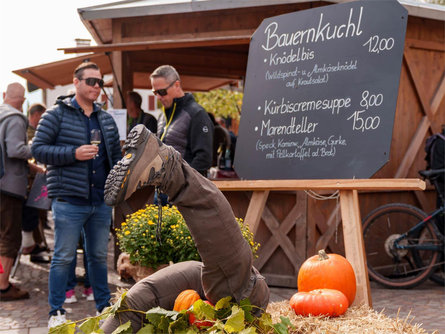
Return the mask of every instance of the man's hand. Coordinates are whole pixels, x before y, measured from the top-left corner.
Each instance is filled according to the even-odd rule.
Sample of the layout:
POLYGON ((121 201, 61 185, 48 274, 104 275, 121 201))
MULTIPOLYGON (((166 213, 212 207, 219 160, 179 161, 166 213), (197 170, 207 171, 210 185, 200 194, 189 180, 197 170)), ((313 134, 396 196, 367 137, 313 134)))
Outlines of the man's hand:
POLYGON ((94 145, 83 145, 79 147, 78 147, 75 152, 75 158, 78 160, 83 161, 93 159, 98 152, 99 150, 98 146, 94 145))

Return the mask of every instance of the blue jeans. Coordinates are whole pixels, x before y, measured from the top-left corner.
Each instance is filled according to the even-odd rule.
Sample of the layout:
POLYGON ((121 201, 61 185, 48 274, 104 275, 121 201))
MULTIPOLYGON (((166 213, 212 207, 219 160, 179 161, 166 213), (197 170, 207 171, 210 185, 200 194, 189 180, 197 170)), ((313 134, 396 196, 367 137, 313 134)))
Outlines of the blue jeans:
MULTIPOLYGON (((76 275, 77 257, 77 253, 70 266, 70 270, 67 284, 66 291, 74 289, 78 282, 77 281, 76 275)), ((83 261, 85 269, 84 282, 84 286, 85 288, 89 288, 91 286, 89 282, 88 269, 88 262, 86 252, 84 231, 82 229, 81 238, 80 242, 81 241, 83 249, 83 261)))
POLYGON ((107 256, 108 240, 110 229, 112 208, 108 206, 104 203, 98 206, 88 206, 74 205, 67 202, 55 199, 52 203, 52 209, 55 226, 55 241, 54 252, 51 264, 49 278, 49 295, 50 315, 55 315, 59 309, 63 314, 65 311, 62 307, 65 300, 65 293, 69 277, 71 263, 76 255, 76 250, 83 226, 85 233, 85 248, 88 260, 88 270, 89 278, 93 291, 97 310, 102 311, 104 307, 109 306, 110 294, 107 277, 107 256))

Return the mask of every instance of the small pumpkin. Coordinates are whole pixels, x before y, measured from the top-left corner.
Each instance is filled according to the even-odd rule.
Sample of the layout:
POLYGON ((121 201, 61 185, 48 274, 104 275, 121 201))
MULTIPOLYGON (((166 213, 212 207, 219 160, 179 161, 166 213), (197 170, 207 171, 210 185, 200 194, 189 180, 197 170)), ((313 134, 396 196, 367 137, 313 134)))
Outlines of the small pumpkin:
POLYGON ((309 292, 298 292, 292 296, 289 303, 291 307, 295 312, 298 315, 306 316, 311 315, 315 316, 322 315, 334 317, 344 314, 348 307, 348 298, 340 291, 332 289, 317 289, 309 292))
POLYGON ((179 294, 175 300, 174 306, 173 310, 179 312, 183 310, 186 310, 192 306, 194 302, 202 298, 199 295, 196 291, 191 289, 188 289, 183 291, 179 294))
POLYGON ((300 268, 298 275, 298 292, 308 292, 312 290, 325 288, 338 290, 344 293, 348 300, 350 306, 353 302, 356 294, 356 279, 354 271, 348 260, 342 256, 337 254, 326 254, 325 250, 320 250, 317 255, 312 256, 305 261, 300 268))

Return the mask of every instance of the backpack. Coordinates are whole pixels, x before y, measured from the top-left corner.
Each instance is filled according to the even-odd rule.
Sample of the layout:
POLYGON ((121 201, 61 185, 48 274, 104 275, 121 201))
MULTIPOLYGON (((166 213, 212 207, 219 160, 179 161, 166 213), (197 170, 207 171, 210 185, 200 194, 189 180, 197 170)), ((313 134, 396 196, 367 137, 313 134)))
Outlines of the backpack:
POLYGON ((427 169, 431 169, 434 159, 435 144, 436 145, 438 139, 443 140, 445 141, 445 135, 441 134, 442 133, 438 133, 432 135, 426 139, 425 148, 425 150, 426 154, 425 159, 427 163, 427 169))

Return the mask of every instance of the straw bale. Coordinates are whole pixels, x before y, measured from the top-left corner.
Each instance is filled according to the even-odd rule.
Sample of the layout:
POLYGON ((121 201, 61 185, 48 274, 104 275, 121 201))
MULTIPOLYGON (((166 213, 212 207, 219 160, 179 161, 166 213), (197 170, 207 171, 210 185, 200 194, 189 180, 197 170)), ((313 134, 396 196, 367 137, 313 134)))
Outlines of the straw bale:
POLYGON ((354 333, 367 334, 389 334, 393 333, 402 334, 423 334, 428 333, 418 324, 412 324, 413 318, 409 313, 405 319, 400 319, 398 316, 394 319, 390 318, 383 314, 383 310, 380 314, 367 306, 351 307, 342 316, 336 317, 312 316, 307 317, 296 315, 289 305, 289 301, 282 301, 280 302, 270 303, 266 311, 271 314, 274 323, 279 322, 281 316, 288 318, 295 327, 289 330, 289 334, 303 334, 307 333, 320 334, 354 333))

